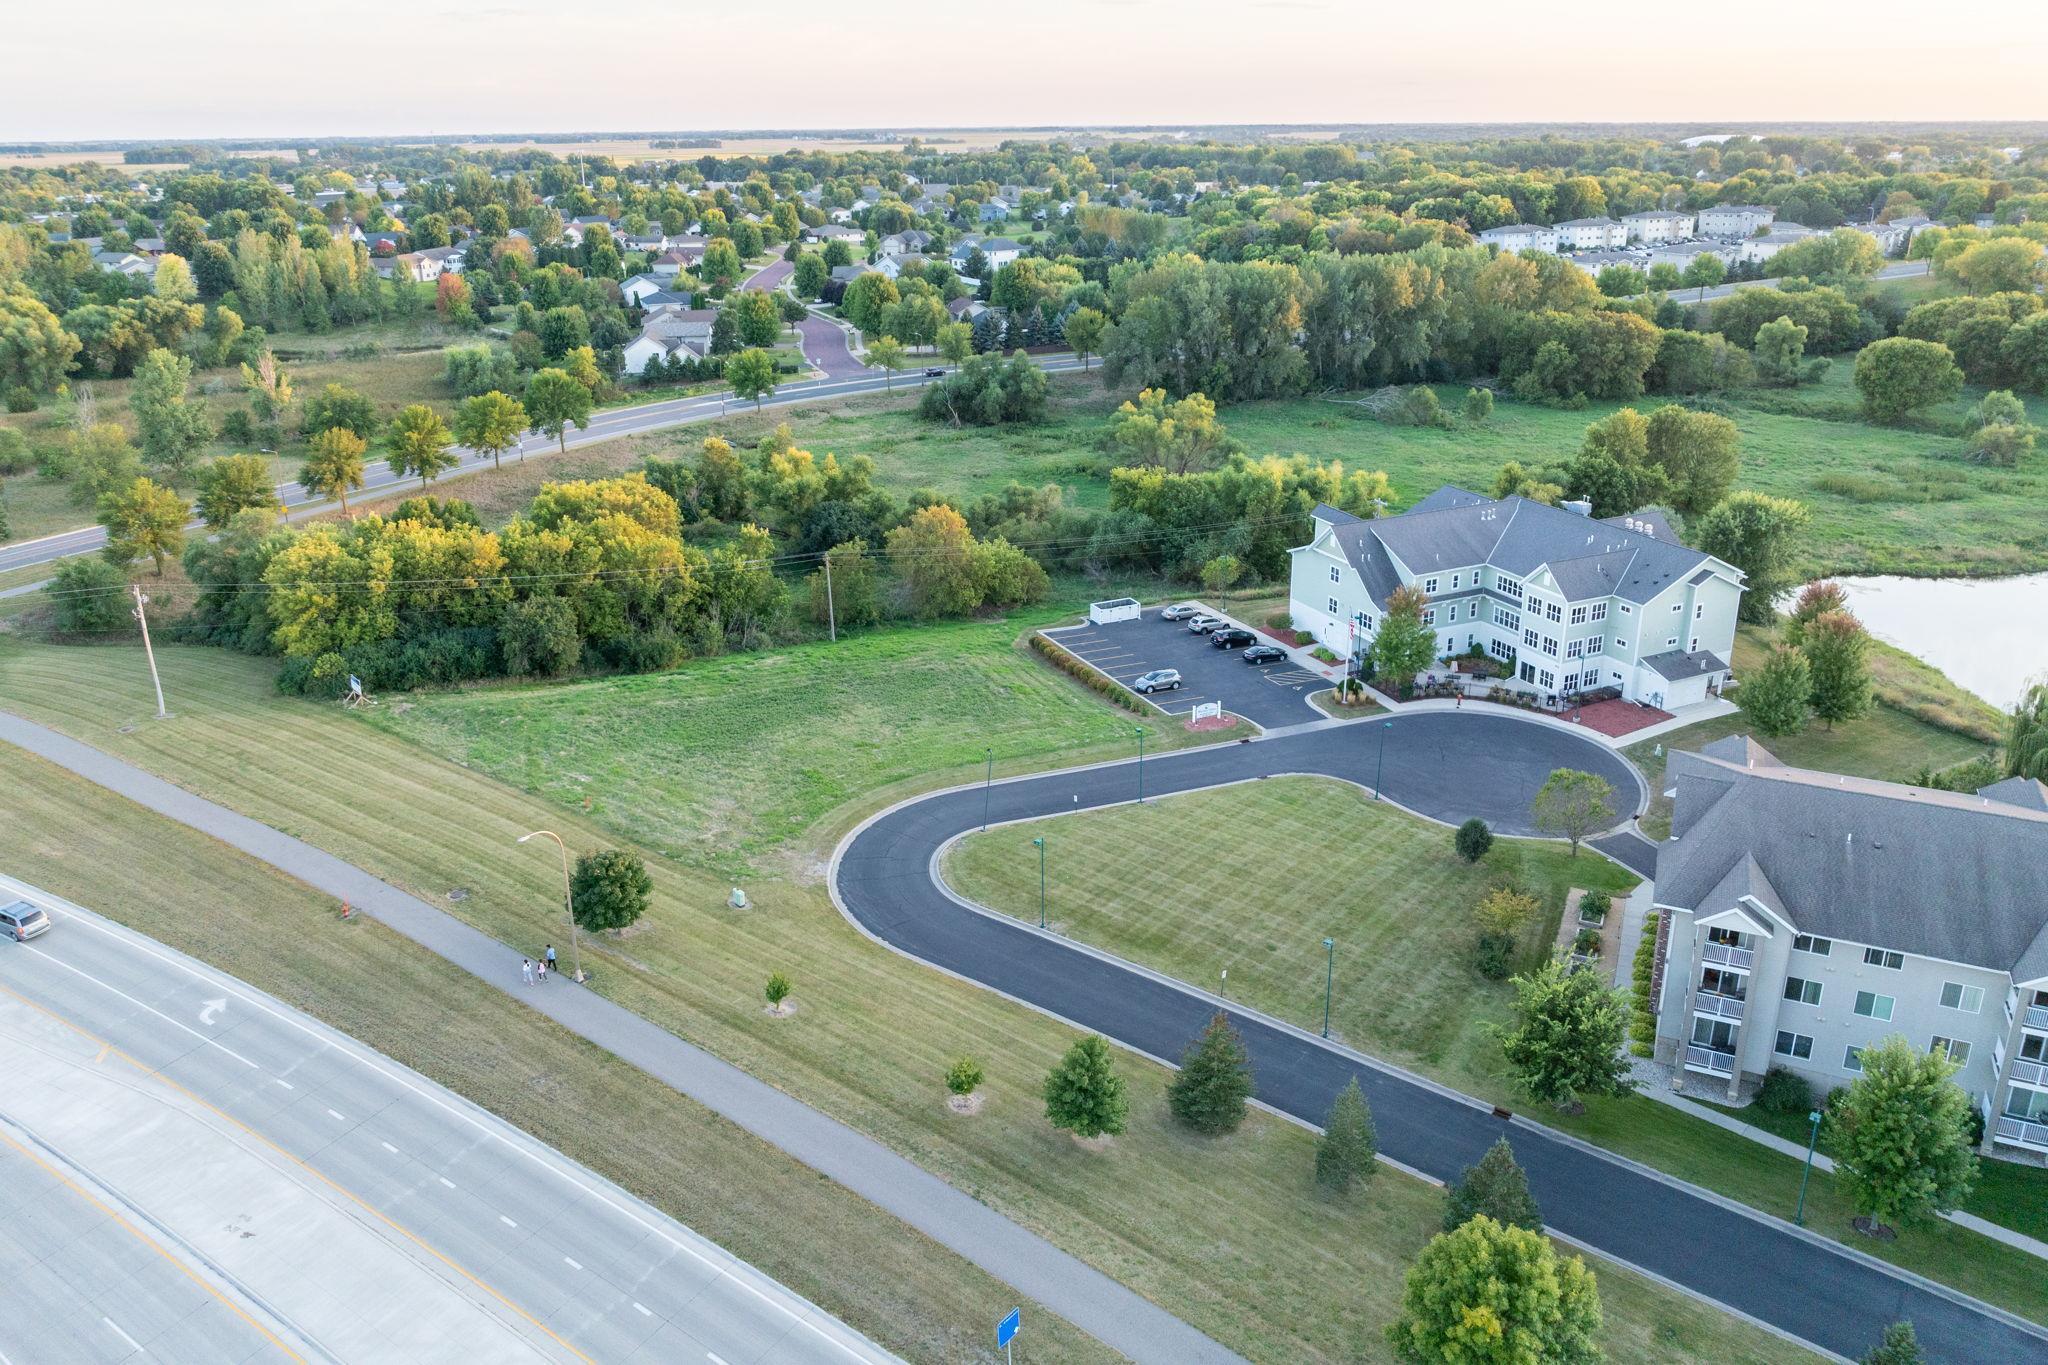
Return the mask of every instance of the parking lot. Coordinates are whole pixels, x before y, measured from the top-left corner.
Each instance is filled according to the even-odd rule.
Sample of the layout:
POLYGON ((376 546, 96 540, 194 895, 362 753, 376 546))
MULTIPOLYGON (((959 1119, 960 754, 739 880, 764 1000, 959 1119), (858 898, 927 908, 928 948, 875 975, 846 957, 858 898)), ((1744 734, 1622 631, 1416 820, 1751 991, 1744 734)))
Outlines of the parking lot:
MULTIPOLYGON (((1270 728, 1323 718, 1306 700, 1310 693, 1332 686, 1323 676, 1286 660, 1257 667, 1244 662, 1241 649, 1219 650, 1205 636, 1189 633, 1184 622, 1162 621, 1159 607, 1147 607, 1139 620, 1102 625, 1090 624, 1047 630, 1047 637, 1127 687, 1142 673, 1163 668, 1178 669, 1184 681, 1180 690, 1151 694, 1147 699, 1167 714, 1185 716, 1199 703, 1220 702, 1226 711, 1270 728)), ((1260 643, 1272 643, 1267 636, 1260 635, 1260 643)))

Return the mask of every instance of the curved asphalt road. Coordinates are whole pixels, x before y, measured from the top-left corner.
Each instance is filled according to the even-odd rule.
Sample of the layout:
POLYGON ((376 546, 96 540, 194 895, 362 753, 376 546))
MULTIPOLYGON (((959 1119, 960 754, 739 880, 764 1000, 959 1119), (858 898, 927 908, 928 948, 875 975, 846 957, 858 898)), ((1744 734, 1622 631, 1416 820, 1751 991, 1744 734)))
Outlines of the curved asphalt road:
MULTIPOLYGON (((1994 1362, 2048 1359, 2048 1335, 1996 1310, 1899 1274, 1830 1242, 1518 1119, 1510 1122, 1474 1102, 1265 1018, 1230 1009, 1252 1057, 1260 1100, 1298 1119, 1319 1124, 1338 1091, 1355 1076, 1370 1099, 1383 1153, 1435 1177, 1454 1180, 1505 1132, 1554 1231, 1599 1252, 1653 1273, 1804 1341, 1848 1357, 1862 1354, 1891 1320, 1911 1319, 1932 1359, 1994 1362)), ((1175 1058, 1218 1006, 1213 997, 958 900, 937 880, 938 857, 949 841, 989 821, 999 823, 1126 803, 1138 794, 1136 765, 1128 761, 937 793, 882 812, 849 835, 835 855, 830 878, 836 903, 859 927, 891 947, 1161 1059, 1175 1058)), ((1613 750, 1561 730, 1507 717, 1425 712, 1378 722, 1321 725, 1245 743, 1182 751, 1143 762, 1143 791, 1150 796, 1284 774, 1320 774, 1373 786, 1384 735, 1384 789, 1392 800, 1448 822, 1478 815, 1505 833, 1528 832, 1528 801, 1552 768, 1567 766, 1597 771, 1624 792, 1642 792, 1641 780, 1613 750)))

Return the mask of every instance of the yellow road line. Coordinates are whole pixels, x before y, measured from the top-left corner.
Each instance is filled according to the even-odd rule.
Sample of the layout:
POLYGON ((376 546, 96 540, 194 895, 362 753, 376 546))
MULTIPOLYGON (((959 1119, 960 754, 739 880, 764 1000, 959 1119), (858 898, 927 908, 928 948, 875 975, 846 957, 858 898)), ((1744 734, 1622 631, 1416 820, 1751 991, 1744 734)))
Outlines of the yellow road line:
POLYGON ((266 1338, 290 1359, 304 1363, 304 1358, 295 1352, 266 1327, 165 1247, 64 1172, 4 1132, 0 1132, 0 1141, 20 1153, 141 1242, 156 1252, 266 1338))
POLYGON ((141 1061, 58 1012, 0 983, 0 990, 91 1041, 101 1044, 105 1051, 133 1065, 144 1074, 161 1081, 255 1138, 386 1224, 521 1317, 587 1365, 597 1363, 516 1302, 410 1230, 278 1143, 225 1111, 171 1077, 141 1061))

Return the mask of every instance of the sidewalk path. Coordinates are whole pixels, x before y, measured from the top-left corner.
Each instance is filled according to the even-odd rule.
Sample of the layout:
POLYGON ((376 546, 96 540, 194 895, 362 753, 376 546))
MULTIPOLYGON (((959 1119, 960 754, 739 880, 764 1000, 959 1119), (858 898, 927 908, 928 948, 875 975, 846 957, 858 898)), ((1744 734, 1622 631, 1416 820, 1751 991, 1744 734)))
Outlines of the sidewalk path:
POLYGON ((0 737, 132 801, 221 841, 337 899, 346 901, 436 953, 849 1188, 1135 1361, 1229 1362, 1240 1358, 1163 1309, 875 1141, 662 1029, 644 1018, 589 991, 518 991, 520 954, 446 913, 307 843, 178 788, 132 765, 18 716, 0 711, 0 737))

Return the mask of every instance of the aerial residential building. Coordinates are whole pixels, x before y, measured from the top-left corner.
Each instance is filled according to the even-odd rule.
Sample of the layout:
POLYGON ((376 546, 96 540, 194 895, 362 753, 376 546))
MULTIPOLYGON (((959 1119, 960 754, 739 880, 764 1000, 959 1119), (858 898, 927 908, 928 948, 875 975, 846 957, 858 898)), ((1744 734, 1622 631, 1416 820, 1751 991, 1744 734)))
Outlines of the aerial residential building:
POLYGON ((1696 228, 1696 218, 1693 214, 1667 210, 1658 210, 1626 215, 1622 220, 1629 242, 1651 245, 1683 240, 1694 235, 1696 228))
POLYGON ((1005 237, 980 238, 968 237, 956 243, 950 254, 950 262, 956 271, 966 275, 966 264, 978 249, 987 261, 991 273, 1016 260, 1024 251, 1022 244, 1005 237))
POLYGON ((1687 241, 1670 243, 1652 247, 1647 254, 1645 265, 1669 264, 1683 272, 1697 257, 1704 255, 1716 256, 1726 265, 1733 262, 1735 250, 1726 243, 1706 241, 1687 241))
POLYGON ((1698 217, 1698 231, 1703 236, 1727 238, 1747 237, 1772 224, 1776 217, 1776 209, 1767 206, 1745 205, 1724 205, 1700 210, 1698 217))
POLYGON ((650 361, 658 357, 666 361, 679 356, 686 359, 701 358, 709 353, 716 311, 711 309, 696 310, 666 302, 649 309, 641 333, 622 349, 622 366, 627 374, 642 374, 650 361))
POLYGON ((1423 621, 1435 629, 1442 657, 1478 649, 1510 665, 1512 686, 1547 697, 1616 689, 1625 698, 1669 710, 1701 702, 1727 682, 1743 575, 1730 564, 1683 545, 1661 515, 1650 511, 1604 520, 1591 519, 1584 503, 1561 509, 1517 497, 1495 500, 1447 485, 1400 515, 1365 520, 1326 505, 1315 508, 1311 542, 1291 551, 1290 609, 1295 625, 1341 656, 1364 655, 1384 618, 1390 593, 1406 585, 1429 598, 1423 621))
POLYGON ((1514 224, 1484 230, 1477 235, 1481 243, 1498 247, 1502 253, 1513 254, 1528 250, 1556 252, 1560 241, 1557 228, 1531 224, 1514 224))
POLYGON ((639 305, 648 297, 660 293, 666 292, 669 285, 674 282, 674 273, 665 278, 656 274, 648 273, 631 276, 620 284, 621 296, 630 304, 639 305))
POLYGON ((2016 777, 1969 794, 1938 791, 1789 767, 1747 737, 1733 735, 1695 753, 1672 752, 1665 781, 1676 793, 1671 840, 1660 847, 1654 886, 1660 921, 1657 1057, 1688 1078, 1734 1097, 1773 1067, 1787 1068, 1825 1091, 1855 1080, 1861 1050, 1894 1035, 1959 1064, 1955 1078, 1986 1118, 1985 1146, 2048 1155, 2048 786, 2016 777))
POLYGON ((1616 250, 1598 250, 1576 253, 1565 258, 1587 274, 1597 277, 1602 270, 1612 266, 1628 266, 1639 269, 1646 269, 1646 253, 1640 251, 1616 250))
POLYGON ((1736 259, 1742 262, 1761 263, 1768 260, 1786 247, 1819 235, 1819 231, 1788 222, 1774 225, 1762 235, 1744 238, 1736 245, 1736 259))
POLYGON ((1622 223, 1608 217, 1592 217, 1569 220, 1555 225, 1559 247, 1570 250, 1614 250, 1624 247, 1629 240, 1627 227, 1622 223))

